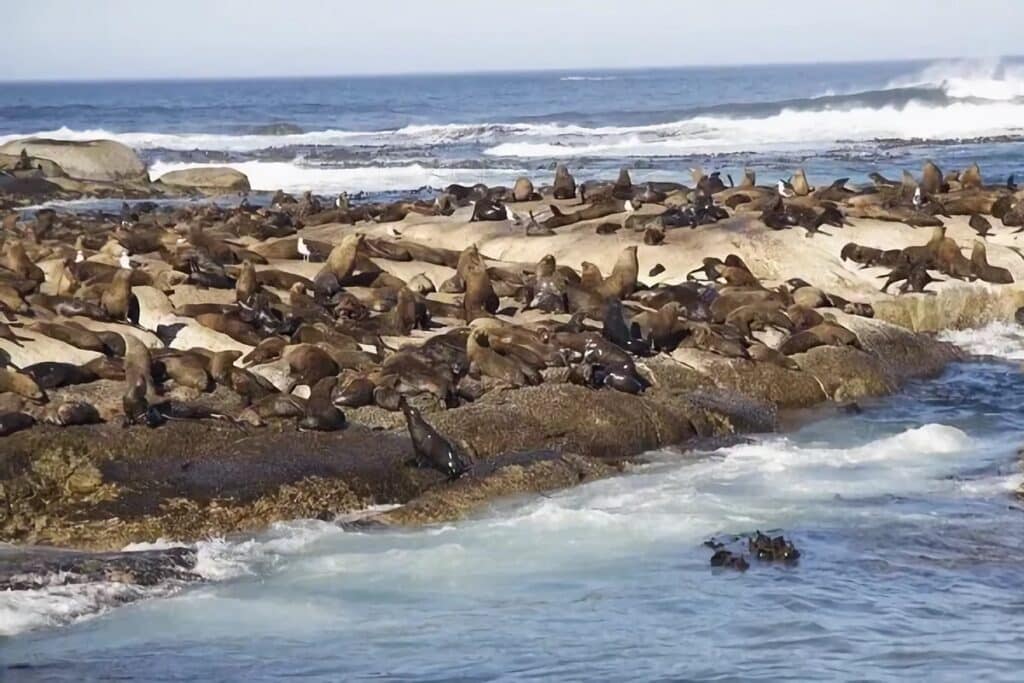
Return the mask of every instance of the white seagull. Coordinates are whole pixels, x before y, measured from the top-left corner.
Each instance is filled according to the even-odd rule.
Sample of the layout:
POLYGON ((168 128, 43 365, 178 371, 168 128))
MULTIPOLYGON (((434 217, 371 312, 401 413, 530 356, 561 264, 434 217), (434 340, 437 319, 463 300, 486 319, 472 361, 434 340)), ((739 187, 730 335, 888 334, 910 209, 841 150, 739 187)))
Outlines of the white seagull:
POLYGON ((777 190, 780 195, 785 198, 793 197, 793 193, 788 190, 784 181, 780 179, 777 185, 777 190))
POLYGON ((131 266, 130 256, 128 250, 123 247, 119 259, 119 265, 121 269, 125 269, 130 270, 131 266))
POLYGON ((82 263, 85 259, 84 252, 80 249, 78 249, 74 260, 75 263, 82 263))
POLYGON ((309 261, 310 259, 311 252, 308 246, 301 236, 298 238, 297 247, 298 252, 302 257, 303 261, 309 261))
POLYGON ((917 186, 912 200, 913 204, 916 209, 920 210, 923 204, 923 199, 920 186, 917 186))

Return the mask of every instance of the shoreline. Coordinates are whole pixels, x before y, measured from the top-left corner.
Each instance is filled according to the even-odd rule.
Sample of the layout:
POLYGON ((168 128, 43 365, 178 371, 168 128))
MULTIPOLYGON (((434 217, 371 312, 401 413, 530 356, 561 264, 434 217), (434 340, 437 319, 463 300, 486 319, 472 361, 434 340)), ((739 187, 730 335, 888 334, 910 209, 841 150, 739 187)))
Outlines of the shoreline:
MULTIPOLYGON (((407 466, 413 451, 400 414, 374 405, 343 409, 348 426, 338 432, 295 432, 294 422, 273 420, 258 428, 207 420, 172 421, 156 429, 119 427, 123 381, 107 379, 52 390, 50 402, 86 400, 95 404, 104 423, 90 426, 36 426, 1 439, 0 482, 7 514, 0 527, 0 541, 108 551, 160 539, 188 542, 212 536, 254 532, 276 521, 306 517, 325 519, 377 505, 400 506, 361 521, 363 525, 417 526, 463 518, 493 499, 564 488, 614 474, 647 451, 707 439, 778 430, 780 410, 813 408, 891 394, 909 380, 934 376, 964 355, 927 332, 1011 319, 1024 300, 1024 256, 1015 251, 1018 236, 1002 232, 988 240, 990 262, 1011 272, 1016 284, 942 283, 926 294, 884 295, 878 292, 878 267, 861 269, 839 257, 847 241, 896 250, 924 244, 931 230, 857 215, 813 236, 799 228, 772 231, 751 212, 735 209, 709 225, 663 230, 657 242, 642 228, 672 201, 652 202, 636 211, 613 199, 609 211, 530 237, 503 220, 472 221, 466 202, 441 216, 399 201, 383 209, 404 211, 396 220, 340 222, 336 210, 300 214, 303 202, 289 204, 302 221, 277 235, 234 234, 213 246, 262 257, 255 274, 274 271, 277 283, 264 288, 275 297, 288 301, 283 276, 311 281, 326 267, 323 258, 303 261, 295 238, 330 249, 360 237, 370 245, 350 255, 345 292, 370 309, 370 319, 379 321, 398 307, 383 294, 423 276, 439 291, 421 295, 435 317, 433 329, 378 334, 384 350, 409 350, 440 334, 469 329, 474 321, 458 319, 462 298, 444 290, 465 255, 474 251, 501 299, 487 317, 500 326, 569 325, 568 311, 546 315, 518 307, 519 286, 536 275, 538 262, 549 256, 574 273, 593 263, 600 275, 617 271, 623 254, 636 249, 632 288, 647 292, 689 284, 686 274, 706 256, 738 255, 759 293, 785 290, 794 277, 808 280, 816 297, 809 307, 854 337, 855 345, 827 343, 787 355, 784 365, 699 345, 680 345, 670 351, 636 357, 637 373, 649 387, 639 395, 578 384, 568 364, 544 367, 543 384, 512 389, 488 376, 473 378, 478 394, 457 408, 442 410, 428 388, 408 391, 437 431, 470 451, 477 463, 471 475, 447 485, 442 473, 407 466), (841 299, 870 312, 854 316, 832 305, 841 299), (596 229, 616 215, 621 223, 610 235, 596 229)), ((156 224, 164 244, 132 256, 131 271, 144 273, 152 283, 129 287, 139 306, 138 325, 47 315, 53 321, 79 323, 93 332, 135 336, 153 352, 253 352, 254 345, 198 323, 187 307, 236 307, 232 289, 194 285, 167 264, 164 254, 204 234, 156 224), (167 323, 183 327, 166 343, 155 334, 167 323)), ((18 367, 57 359, 83 364, 101 355, 17 326, 32 342, 23 346, 0 339, 0 348, 18 367)), ((236 416, 248 405, 225 386, 194 392, 165 379, 177 400, 206 402, 210 412, 236 416)), ((517 211, 578 211, 576 199, 552 199, 550 187, 540 187, 543 196, 509 204, 517 211)), ((116 271, 120 241, 132 240, 131 231, 114 229, 88 261, 116 271)), ((280 359, 255 365, 251 372, 279 388, 295 386, 288 362, 280 359)), ((945 219, 948 238, 963 249, 974 235, 964 214, 945 219)), ((40 257, 47 294, 60 292, 62 258, 40 257)), ((196 187, 239 182, 237 176, 203 173, 187 178, 196 187)), ((240 209, 220 214, 211 233, 250 213, 240 209)), ((777 346, 783 336, 767 329, 749 341, 777 346)), ((360 363, 384 361, 370 356, 366 339, 352 348, 360 363)), ((629 300, 631 314, 652 311, 641 300, 629 300)), ((808 192, 792 203, 820 208, 808 192)), ((691 191, 676 190, 673 199, 686 207, 691 191)), ((774 189, 750 186, 749 191, 763 199, 774 189)), ((742 188, 722 188, 718 197, 733 196, 742 188)), ((15 316, 15 325, 30 325, 34 318, 15 316)), ((200 206, 178 210, 195 219, 200 206)), ((744 290, 718 283, 707 290, 744 290)))

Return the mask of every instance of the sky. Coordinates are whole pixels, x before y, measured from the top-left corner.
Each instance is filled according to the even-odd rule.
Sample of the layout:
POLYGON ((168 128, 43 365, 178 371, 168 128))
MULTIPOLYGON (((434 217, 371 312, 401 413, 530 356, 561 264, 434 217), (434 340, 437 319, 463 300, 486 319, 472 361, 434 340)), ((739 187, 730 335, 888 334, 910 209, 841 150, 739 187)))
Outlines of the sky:
POLYGON ((856 0, 852 2, 781 0, 559 0, 343 0, 172 0, 18 0, 5 4, 0 15, 6 30, 0 45, 0 80, 199 78, 595 68, 999 56, 1024 52, 1019 39, 1024 20, 1024 2, 1017 0, 856 0))

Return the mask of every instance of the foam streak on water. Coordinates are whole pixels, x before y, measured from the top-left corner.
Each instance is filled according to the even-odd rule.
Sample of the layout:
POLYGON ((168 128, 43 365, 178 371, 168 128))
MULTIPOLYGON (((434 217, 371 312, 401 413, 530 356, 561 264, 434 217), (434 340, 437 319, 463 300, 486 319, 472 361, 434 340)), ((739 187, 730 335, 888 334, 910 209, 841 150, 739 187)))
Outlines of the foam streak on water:
MULTIPOLYGON (((770 436, 707 453, 658 452, 632 473, 543 497, 500 503, 476 520, 424 530, 371 533, 345 532, 332 523, 301 521, 277 525, 256 538, 216 540, 199 544, 199 571, 208 581, 110 611, 117 601, 91 587, 57 601, 52 595, 0 596, 5 629, 21 634, 5 642, 7 661, 40 668, 57 680, 122 672, 173 670, 182 679, 234 678, 240 669, 258 681, 298 672, 320 681, 375 675, 420 680, 496 676, 600 679, 735 676, 744 680, 832 680, 840 678, 960 680, 969 673, 987 680, 1017 680, 1023 619, 1017 592, 1024 575, 1024 519, 1011 494, 1021 482, 1015 451, 1024 436, 1024 379, 1015 364, 993 361, 960 365, 940 379, 913 385, 902 395, 866 404, 860 415, 834 415, 787 435, 770 436), (710 536, 757 530, 782 529, 805 553, 797 567, 754 566, 745 574, 713 572, 702 542, 710 536), (71 623, 57 630, 32 628, 71 623)), ((1010 356, 1024 345, 1001 347, 1010 356)))

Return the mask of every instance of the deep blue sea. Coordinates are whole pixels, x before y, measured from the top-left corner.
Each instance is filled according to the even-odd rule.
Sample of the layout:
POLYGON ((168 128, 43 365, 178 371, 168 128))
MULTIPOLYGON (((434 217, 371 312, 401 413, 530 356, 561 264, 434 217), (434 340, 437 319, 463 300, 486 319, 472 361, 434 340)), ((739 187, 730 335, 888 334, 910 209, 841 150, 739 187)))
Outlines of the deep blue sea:
POLYGON ((268 80, 0 84, 0 141, 32 134, 75 139, 116 138, 137 149, 152 165, 152 175, 198 163, 230 164, 249 174, 254 189, 368 192, 412 190, 458 182, 509 183, 523 172, 545 182, 556 161, 567 161, 580 179, 613 175, 620 166, 631 167, 635 178, 690 179, 689 168, 699 165, 735 174, 751 165, 769 183, 803 165, 815 182, 847 176, 859 183, 871 169, 895 175, 905 166, 916 170, 927 157, 948 168, 976 159, 993 178, 1019 170, 1024 144, 1024 60, 1006 59, 984 61, 913 62, 667 69, 636 71, 592 71, 268 80))
MULTIPOLYGON (((548 495, 502 502, 469 521, 410 532, 358 533, 324 521, 296 520, 275 525, 259 535, 199 542, 201 583, 143 589, 106 582, 0 594, 0 681, 171 680, 184 681, 371 680, 451 680, 1020 681, 1024 665, 1024 512, 1014 493, 1022 480, 1018 449, 1024 442, 1024 330, 1001 325, 950 336, 984 359, 954 366, 941 379, 914 383, 899 395, 864 404, 862 414, 838 414, 788 432, 709 452, 662 451, 627 475, 548 495), (711 570, 706 538, 777 529, 794 540, 804 555, 794 567, 755 564, 744 574, 711 570)), ((199 163, 229 164, 247 172, 257 190, 396 193, 460 182, 508 183, 524 172, 544 183, 556 162, 567 161, 580 179, 611 176, 623 165, 635 178, 687 179, 693 165, 735 174, 749 164, 769 183, 803 165, 816 183, 845 175, 860 183, 871 169, 894 175, 931 157, 947 168, 978 159, 987 177, 1024 176, 1024 62, 1004 60, 660 70, 205 82, 0 84, 0 141, 32 134, 79 139, 111 137, 137 148, 154 174, 199 163)))

